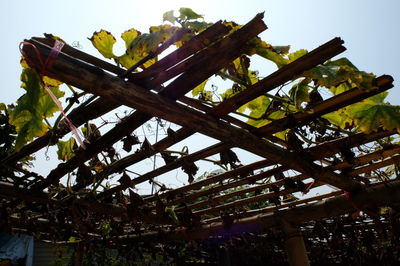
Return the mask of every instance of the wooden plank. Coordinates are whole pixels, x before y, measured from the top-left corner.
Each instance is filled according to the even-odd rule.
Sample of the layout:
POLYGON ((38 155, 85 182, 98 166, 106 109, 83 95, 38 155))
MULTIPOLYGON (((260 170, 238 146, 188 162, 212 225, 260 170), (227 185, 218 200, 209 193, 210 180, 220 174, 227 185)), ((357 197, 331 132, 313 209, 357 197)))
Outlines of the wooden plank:
MULTIPOLYGON (((162 239, 170 241, 176 241, 202 239, 212 236, 216 237, 221 236, 229 236, 239 234, 244 231, 257 233, 267 228, 279 226, 282 219, 298 224, 310 221, 314 221, 337 216, 355 211, 354 206, 363 206, 368 203, 371 206, 395 206, 400 204, 400 193, 396 193, 400 190, 400 181, 387 182, 371 186, 351 195, 351 201, 344 195, 337 196, 303 206, 299 206, 266 214, 261 214, 250 217, 243 218, 236 221, 229 227, 225 226, 223 222, 220 222, 194 227, 189 230, 185 229, 181 229, 170 231, 165 231, 161 233, 162 239)), ((121 240, 127 239, 128 240, 139 239, 143 241, 160 240, 160 233, 150 233, 139 235, 128 235, 118 238, 121 240)))
MULTIPOLYGON (((181 47, 154 64, 148 69, 137 74, 129 74, 128 78, 132 81, 139 78, 137 75, 151 76, 150 72, 155 71, 162 71, 166 68, 171 66, 183 60, 192 54, 201 50, 210 45, 211 41, 216 41, 228 33, 229 29, 219 21, 208 28, 190 40, 181 47)), ((86 106, 80 106, 74 109, 67 117, 78 127, 87 121, 94 119, 120 106, 121 104, 100 98, 86 106)), ((25 157, 43 148, 50 143, 51 138, 54 142, 54 134, 49 132, 26 145, 18 152, 14 152, 0 162, 0 164, 12 164, 25 157)), ((62 52, 70 56, 106 70, 118 75, 124 74, 126 70, 111 64, 105 61, 83 52, 68 45, 64 45, 62 52)), ((60 128, 55 135, 58 137, 62 137, 70 131, 68 127, 64 126, 65 124, 63 119, 60 123, 60 128)), ((39 43, 44 44, 50 47, 54 46, 54 40, 47 38, 40 38, 34 37, 33 40, 39 43)))
MULTIPOLYGON (((336 55, 345 50, 345 49, 342 45, 343 41, 338 38, 336 38, 315 49, 309 53, 286 66, 284 70, 280 69, 239 94, 245 99, 251 100, 254 97, 261 93, 264 93, 294 78, 296 74, 307 70, 307 67, 313 67, 318 64, 323 62, 332 56, 336 55), (292 74, 291 71, 295 71, 292 74)), ((202 108, 197 108, 210 114, 219 115, 227 121, 231 122, 227 114, 234 110, 236 105, 240 104, 241 98, 237 96, 236 98, 229 99, 223 102, 215 108, 206 110, 202 108)), ((106 168, 105 174, 110 174, 121 170, 137 162, 142 159, 146 158, 147 154, 141 154, 141 152, 128 156, 112 164, 110 167, 106 168)), ((189 136, 193 134, 193 132, 185 128, 181 128, 176 134, 179 138, 175 136, 166 138, 154 145, 154 154, 168 147, 166 143, 174 144, 189 136)), ((191 104, 193 107, 193 100, 185 98, 183 102, 191 104)), ((242 124, 243 129, 251 130, 253 128, 248 125, 244 128, 242 124)), ((113 190, 118 191, 118 187, 113 190)), ((136 184, 136 178, 133 182, 136 184)))
POLYGON ((340 38, 334 38, 334 39, 315 49, 309 53, 289 64, 284 66, 259 82, 249 87, 240 93, 226 100, 218 106, 214 108, 213 114, 216 116, 226 114, 226 107, 230 110, 235 110, 244 104, 285 83, 293 79, 305 71, 325 62, 327 60, 337 55, 346 50, 345 46, 342 46, 343 42, 340 38))
MULTIPOLYGON (((248 150, 277 163, 285 164, 291 168, 336 186, 350 191, 356 189, 360 188, 360 184, 342 177, 334 173, 327 172, 321 167, 313 163, 298 157, 296 154, 264 141, 249 133, 241 129, 236 128, 192 109, 184 106, 164 97, 150 92, 138 86, 124 81, 103 72, 99 73, 98 69, 95 69, 82 63, 78 64, 70 63, 70 58, 61 55, 54 65, 54 69, 57 73, 58 78, 68 83, 94 94, 120 102, 133 108, 141 110, 148 113, 153 116, 157 116, 212 137, 224 141, 228 140, 239 147, 248 150)), ((28 55, 30 47, 23 47, 28 55)))
POLYGON ((314 105, 311 109, 307 109, 301 112, 298 112, 284 118, 273 121, 267 125, 254 130, 254 134, 261 136, 267 136, 284 130, 288 128, 307 123, 318 117, 360 101, 385 91, 393 87, 393 78, 387 75, 383 75, 374 80, 376 87, 369 90, 359 89, 361 88, 355 88, 332 97, 318 104, 314 105))
MULTIPOLYGON (((222 39, 221 46, 225 48, 224 54, 220 54, 219 60, 217 60, 216 49, 211 49, 209 53, 208 49, 202 51, 199 55, 204 55, 201 62, 204 66, 204 71, 197 73, 195 77, 189 72, 185 73, 172 82, 161 94, 175 100, 182 96, 198 84, 199 84, 213 73, 226 65, 230 61, 231 61, 242 53, 248 39, 255 36, 266 28, 265 24, 262 21, 262 15, 257 15, 256 17, 240 29, 234 33, 236 40, 230 45, 229 39, 222 39), (213 64, 205 63, 213 60, 213 64), (237 46, 242 46, 239 50, 237 46)), ((57 182, 62 176, 71 171, 106 147, 113 144, 121 138, 127 135, 126 131, 132 131, 152 117, 148 115, 137 111, 132 116, 127 119, 131 123, 127 123, 121 132, 115 128, 110 131, 94 143, 90 144, 86 150, 80 150, 72 159, 65 163, 61 164, 50 173, 46 182, 35 186, 35 189, 43 189, 48 185, 57 182)), ((67 58, 71 61, 81 65, 85 65, 92 70, 96 69, 95 72, 101 76, 103 75, 112 76, 96 68, 91 67, 83 62, 79 62, 60 53, 59 58, 67 58)), ((49 52, 46 48, 41 46, 37 48, 46 55, 42 58, 45 58, 49 52)), ((75 85, 76 78, 80 76, 81 72, 79 72, 73 81, 67 83, 75 85)), ((58 73, 56 78, 62 78, 64 74, 58 73)), ((198 62, 196 62, 196 68, 190 68, 194 71, 199 67, 198 62)), ((114 80, 119 80, 124 83, 128 83, 114 76, 114 80)), ((32 60, 36 57, 33 55, 32 60)), ((81 82, 86 83, 82 80, 81 82)))

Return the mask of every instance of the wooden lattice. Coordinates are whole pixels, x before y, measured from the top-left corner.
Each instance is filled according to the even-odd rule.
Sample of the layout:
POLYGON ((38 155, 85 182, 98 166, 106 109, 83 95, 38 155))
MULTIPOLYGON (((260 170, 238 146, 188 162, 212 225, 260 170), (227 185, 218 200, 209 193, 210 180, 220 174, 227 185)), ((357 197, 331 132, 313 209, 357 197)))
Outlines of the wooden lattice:
MULTIPOLYGON (((37 230, 45 234, 58 230, 98 236, 97 223, 109 218, 117 223, 119 230, 114 235, 120 239, 157 239, 162 231, 164 240, 194 239, 248 232, 259 232, 271 227, 279 226, 283 220, 296 224, 337 216, 359 210, 367 212, 378 206, 395 206, 399 201, 400 181, 385 181, 370 183, 365 173, 400 162, 400 146, 393 144, 379 150, 362 153, 351 161, 344 160, 332 161, 334 156, 348 149, 393 136, 397 131, 380 130, 371 134, 355 133, 306 148, 295 148, 272 135, 285 129, 306 125, 321 116, 390 89, 394 80, 386 75, 374 79, 375 86, 371 91, 355 88, 322 101, 306 109, 256 129, 231 115, 240 106, 294 79, 303 72, 321 64, 344 51, 343 40, 335 38, 276 71, 245 90, 213 107, 184 96, 188 92, 241 55, 249 46, 248 41, 267 28, 259 15, 231 35, 224 23, 218 22, 142 72, 132 73, 66 45, 46 74, 96 96, 69 113, 68 117, 77 126, 109 112, 123 104, 136 110, 106 133, 88 144, 86 149, 79 149, 71 160, 60 164, 45 177, 27 173, 31 181, 24 180, 19 184, 5 181, 0 183, 0 197, 3 210, 1 215, 13 229, 37 230), (178 131, 168 130, 168 136, 155 143, 143 145, 141 149, 107 166, 102 172, 73 186, 72 191, 81 191, 92 184, 158 153, 198 132, 218 140, 218 143, 177 159, 159 168, 88 197, 82 197, 60 190, 57 195, 49 193, 62 177, 73 171, 94 156, 128 135, 153 117, 161 118, 181 126, 178 131), (243 149, 262 157, 262 159, 181 187, 154 195, 121 194, 122 191, 173 170, 235 147, 243 149), (315 189, 324 184, 328 184, 338 189, 330 193, 281 203, 280 198, 309 189, 315 189), (258 182, 291 169, 298 175, 264 183, 258 182), (249 210, 246 206, 266 200, 275 204, 249 210), (178 224, 164 209, 176 205, 174 212, 179 220, 178 224), (220 193, 244 185, 252 186, 228 192, 220 193), (47 217, 46 213, 55 213, 56 219, 47 217), (25 207, 19 208, 22 201, 25 207)), ((1 161, 2 168, 13 166, 16 162, 54 142, 70 131, 64 120, 56 133, 48 132, 1 161)), ((48 58, 55 41, 49 38, 33 38, 27 41, 34 45, 39 53, 27 44, 22 48, 32 67, 38 67, 38 57, 48 58)), ((158 48, 157 54, 168 48, 167 44, 158 48)))

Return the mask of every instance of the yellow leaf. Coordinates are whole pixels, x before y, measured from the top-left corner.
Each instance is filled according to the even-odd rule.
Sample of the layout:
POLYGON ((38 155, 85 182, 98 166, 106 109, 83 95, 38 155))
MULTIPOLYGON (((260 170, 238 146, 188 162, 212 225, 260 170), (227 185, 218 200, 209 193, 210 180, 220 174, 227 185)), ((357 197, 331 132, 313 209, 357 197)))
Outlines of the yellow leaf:
POLYGON ((98 32, 95 32, 89 40, 91 41, 94 46, 104 57, 109 58, 114 58, 116 57, 113 52, 113 46, 116 42, 116 40, 114 36, 109 32, 105 30, 102 30, 98 32))
POLYGON ((134 39, 141 35, 141 32, 137 31, 137 30, 132 28, 126 31, 121 34, 121 38, 123 39, 125 43, 125 46, 128 50, 129 45, 131 44, 134 39))
POLYGON ((47 76, 43 76, 43 82, 48 86, 56 87, 61 85, 62 84, 64 83, 60 81, 49 77, 47 76))

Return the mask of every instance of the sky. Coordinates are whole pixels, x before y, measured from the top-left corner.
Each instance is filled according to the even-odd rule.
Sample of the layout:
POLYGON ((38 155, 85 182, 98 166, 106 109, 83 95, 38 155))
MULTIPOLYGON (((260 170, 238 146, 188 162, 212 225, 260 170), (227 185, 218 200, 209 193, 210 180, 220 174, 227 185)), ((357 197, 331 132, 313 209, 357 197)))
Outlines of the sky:
MULTIPOLYGON (((398 90, 400 80, 398 66, 400 59, 399 43, 400 2, 396 0, 353 0, 319 1, 315 0, 291 1, 254 0, 240 1, 210 0, 196 1, 187 0, 155 1, 119 1, 91 0, 79 1, 75 0, 63 1, 38 0, 34 1, 22 0, 17 1, 4 0, 0 2, 0 30, 2 38, 0 47, 2 82, 0 89, 1 102, 12 103, 24 92, 20 87, 19 76, 20 72, 18 43, 25 39, 47 33, 58 35, 70 43, 79 42, 83 51, 100 56, 92 47, 87 37, 91 36, 93 32, 102 29, 109 30, 117 37, 124 31, 133 27, 147 33, 149 26, 162 24, 162 13, 171 10, 177 10, 181 7, 188 7, 205 16, 206 21, 214 22, 220 19, 232 20, 240 24, 244 24, 260 12, 265 12, 265 22, 269 28, 260 36, 273 45, 292 45, 292 50, 303 48, 310 50, 337 36, 343 39, 348 50, 341 56, 346 56, 360 69, 378 74, 391 74, 395 79, 396 88, 391 91, 398 90)), ((398 105, 400 97, 391 96, 391 102, 398 105)), ((122 41, 119 46, 122 50, 122 41)))
MULTIPOLYGON (((96 31, 103 29, 110 31, 117 37, 117 52, 123 53, 123 42, 118 36, 127 29, 134 28, 142 32, 147 32, 150 26, 162 24, 162 13, 171 10, 177 10, 181 7, 188 7, 203 15, 207 22, 215 22, 221 19, 244 24, 260 12, 265 12, 264 20, 269 28, 259 36, 272 45, 292 45, 292 51, 303 48, 311 50, 336 37, 340 37, 344 40, 347 51, 338 56, 348 57, 359 69, 379 75, 390 74, 395 78, 395 85, 388 98, 392 104, 400 105, 400 78, 398 66, 400 59, 399 45, 400 41, 399 27, 400 23, 400 1, 394 0, 338 0, 334 1, 298 0, 277 1, 267 0, 228 1, 224 0, 146 1, 119 1, 91 0, 79 1, 75 0, 63 1, 38 0, 34 1, 22 0, 17 1, 3 0, 0 3, 0 29, 1 43, 0 47, 1 69, 0 101, 9 104, 15 102, 24 92, 20 87, 19 77, 21 69, 19 65, 20 55, 18 48, 19 42, 34 36, 42 36, 43 32, 59 36, 69 43, 79 42, 80 49, 95 56, 102 57, 92 46, 88 38, 96 31)), ((270 65, 266 63, 264 71, 269 72, 270 65)), ((263 71, 263 63, 256 65, 263 71)))

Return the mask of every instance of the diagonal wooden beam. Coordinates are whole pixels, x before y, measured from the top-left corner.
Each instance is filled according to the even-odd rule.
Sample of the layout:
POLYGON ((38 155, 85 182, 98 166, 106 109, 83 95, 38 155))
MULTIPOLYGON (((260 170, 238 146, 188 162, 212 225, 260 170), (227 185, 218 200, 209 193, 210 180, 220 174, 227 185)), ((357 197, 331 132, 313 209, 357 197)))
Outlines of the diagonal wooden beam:
MULTIPOLYGON (((135 74, 130 73, 127 77, 132 81, 147 76, 151 77, 155 71, 162 71, 166 68, 176 64, 195 53, 200 51, 210 45, 212 41, 216 41, 220 39, 229 32, 230 28, 226 26, 219 21, 191 39, 181 47, 154 64, 148 69, 142 72, 135 74)), ((84 106, 80 105, 67 115, 73 123, 77 127, 88 121, 96 118, 120 106, 121 104, 100 98, 95 100, 89 104, 84 106)), ((48 132, 43 136, 24 146, 19 152, 15 152, 0 161, 0 164, 12 164, 25 157, 43 148, 47 145, 56 137, 62 137, 70 131, 64 120, 61 120, 59 128, 54 136, 52 132, 48 132)), ((64 45, 62 52, 70 56, 106 70, 118 75, 124 74, 126 70, 83 52, 68 45, 64 45)), ((54 43, 54 39, 44 38, 39 38, 33 37, 33 44, 39 45, 44 44, 53 47, 54 43)), ((152 89, 150 87, 145 88, 152 89)))
POLYGON ((119 239, 139 239, 143 241, 159 240, 161 235, 165 241, 176 241, 200 239, 211 237, 226 236, 230 236, 243 233, 258 233, 264 229, 273 227, 280 226, 282 219, 290 222, 299 224, 305 222, 319 220, 336 216, 356 211, 353 206, 364 206, 366 203, 372 206, 395 206, 400 204, 400 181, 395 181, 382 183, 375 185, 369 187, 352 195, 350 200, 344 195, 333 196, 337 193, 332 194, 332 197, 314 203, 269 213, 265 214, 260 214, 240 219, 234 222, 231 226, 227 227, 223 222, 218 222, 195 227, 190 230, 184 229, 169 231, 143 234, 139 236, 135 235, 122 237, 119 239))
POLYGON ((388 75, 382 75, 373 80, 375 87, 369 90, 361 89, 357 87, 332 97, 301 112, 298 112, 284 118, 273 121, 267 125, 259 128, 254 131, 255 134, 261 136, 265 136, 282 131, 289 127, 307 123, 320 116, 324 115, 360 101, 385 91, 393 87, 393 78, 388 75))
MULTIPOLYGON (((317 65, 322 63, 345 50, 343 46, 343 41, 339 38, 335 38, 330 41, 313 50, 309 53, 269 75, 255 84, 249 87, 244 91, 237 95, 220 103, 217 107, 209 108, 199 107, 193 104, 194 100, 183 97, 183 102, 214 116, 221 116, 225 121, 231 122, 227 115, 245 102, 249 101, 262 94, 267 92, 288 81, 295 78, 298 74, 317 65)), ((111 174, 119 171, 145 158, 148 154, 144 151, 130 155, 115 162, 105 169, 100 175, 102 176, 111 174)), ((152 155, 192 135, 194 132, 186 128, 182 128, 176 132, 173 136, 169 136, 153 145, 154 150, 152 155)), ((140 183, 143 179, 140 177, 134 179, 132 182, 133 185, 140 183)), ((120 190, 122 188, 114 187, 109 193, 120 190)), ((255 129, 246 124, 246 130, 255 129)))
MULTIPOLYGON (((154 116, 159 117, 220 140, 234 143, 237 146, 269 159, 274 162, 282 164, 302 173, 306 174, 343 189, 350 191, 359 189, 361 185, 354 181, 323 169, 323 168, 304 158, 300 158, 294 153, 267 142, 244 130, 232 126, 217 119, 177 103, 170 99, 153 93, 134 84, 126 82, 118 78, 83 63, 77 64, 72 63, 69 57, 61 55, 55 63, 53 67, 59 79, 74 86, 82 89, 88 92, 104 97, 142 111, 154 116)), ((22 47, 28 55, 31 52, 30 47, 22 47)))
MULTIPOLYGON (((371 142, 381 138, 387 137, 397 133, 396 129, 391 131, 380 131, 369 134, 359 133, 352 135, 348 137, 344 137, 327 142, 305 149, 310 155, 313 160, 317 160, 334 155, 340 151, 345 144, 347 148, 350 148, 371 142)), ((246 165, 236 169, 205 179, 178 188, 170 191, 167 191, 159 195, 159 197, 166 198, 173 198, 186 192, 193 190, 198 190, 208 185, 222 181, 226 179, 248 173, 248 172, 273 165, 268 160, 264 160, 252 164, 246 165)), ((203 196, 201 192, 190 193, 189 197, 184 199, 189 201, 198 197, 203 196)), ((382 157, 387 157, 387 152, 384 150, 380 151, 376 151, 375 153, 382 157)), ((178 200, 172 202, 172 204, 178 204, 182 202, 183 198, 178 198, 178 200)), ((146 201, 155 200, 155 196, 150 196, 146 198, 146 201)), ((249 179, 248 183, 251 183, 252 177, 241 178, 241 180, 249 179)), ((236 183, 237 187, 246 183, 236 183)), ((231 187, 226 185, 226 189, 231 187)), ((359 159, 356 159, 357 164, 359 159)))
MULTIPOLYGON (((258 14, 255 18, 238 30, 210 47, 196 54, 194 57, 200 59, 196 61, 190 60, 193 64, 189 66, 187 71, 178 77, 170 84, 160 94, 175 101, 220 69, 236 58, 246 50, 248 40, 256 36, 261 32, 267 28, 262 20, 263 14, 258 14), (218 52, 222 47, 224 52, 219 54, 218 52), (196 71, 201 67, 202 72, 196 71), (213 60, 213 64, 208 63, 213 60)), ((50 173, 46 181, 35 185, 35 189, 43 189, 50 184, 57 183, 61 177, 71 171, 106 147, 113 144, 125 135, 150 119, 151 115, 137 110, 135 113, 114 128, 94 143, 90 144, 86 150, 79 150, 72 159, 65 163, 61 164, 50 173)), ((59 54, 59 58, 63 57, 73 64, 84 65, 95 71, 94 75, 104 74, 108 76, 112 76, 100 69, 90 66, 83 62, 77 61, 63 54, 59 54)), ((49 73, 49 75, 55 75, 59 80, 64 76, 54 65, 52 70, 58 74, 49 73)), ((37 59, 31 48, 25 51, 34 63, 37 59)), ((48 56, 49 50, 42 46, 36 47, 42 53, 44 58, 48 56)), ((79 77, 81 72, 76 72, 75 77, 86 83, 86 82, 79 77)), ((113 79, 118 79, 126 83, 130 83, 124 81, 117 77, 113 79)), ((68 83, 74 85, 75 81, 67 82, 68 83)), ((94 86, 93 82, 90 86, 94 86)))

